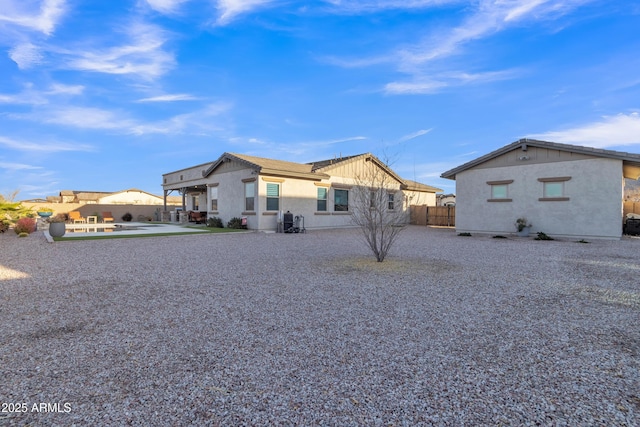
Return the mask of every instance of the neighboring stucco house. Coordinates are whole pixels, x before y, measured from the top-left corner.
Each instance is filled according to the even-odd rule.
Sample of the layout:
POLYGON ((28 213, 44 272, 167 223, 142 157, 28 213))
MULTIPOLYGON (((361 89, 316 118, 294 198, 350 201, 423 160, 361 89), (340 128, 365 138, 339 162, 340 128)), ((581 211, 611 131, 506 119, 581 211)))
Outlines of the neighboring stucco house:
MULTIPOLYGON (((163 186, 165 198, 174 190, 183 196, 183 210, 205 212, 208 217, 220 217, 224 223, 235 217, 246 217, 248 228, 259 230, 276 230, 280 213, 288 211, 295 215, 304 215, 305 227, 310 229, 344 227, 352 225, 350 203, 354 202, 353 192, 368 172, 374 170, 385 174, 389 209, 399 209, 408 214, 408 204, 420 204, 435 205, 435 193, 442 190, 419 183, 405 181, 378 159, 369 153, 353 156, 336 158, 310 163, 298 163, 225 152, 215 161, 168 173, 163 175, 163 186)), ((165 220, 169 214, 165 206, 165 220)))
POLYGON ((526 217, 532 224, 532 233, 541 231, 552 236, 586 238, 621 238, 623 219, 622 212, 624 178, 637 179, 640 175, 640 154, 636 154, 527 139, 521 139, 495 151, 443 173, 441 177, 456 180, 456 230, 460 232, 501 234, 515 232, 515 220, 520 217, 526 217))
POLYGON ((455 194, 439 194, 438 193, 436 202, 437 206, 455 206, 456 204, 456 198, 455 194))
MULTIPOLYGON (((122 204, 145 205, 164 205, 163 197, 159 196, 137 189, 129 189, 101 196, 98 200, 98 203, 103 204, 122 204)), ((173 204, 181 202, 176 198, 167 201, 168 203, 173 204)))
POLYGON ((173 205, 181 204, 181 198, 172 196, 167 199, 138 189, 133 188, 131 189, 114 192, 80 191, 72 190, 64 190, 60 191, 59 196, 46 197, 49 203, 69 203, 92 204, 100 204, 107 205, 111 204, 126 205, 162 205, 165 203, 173 205))

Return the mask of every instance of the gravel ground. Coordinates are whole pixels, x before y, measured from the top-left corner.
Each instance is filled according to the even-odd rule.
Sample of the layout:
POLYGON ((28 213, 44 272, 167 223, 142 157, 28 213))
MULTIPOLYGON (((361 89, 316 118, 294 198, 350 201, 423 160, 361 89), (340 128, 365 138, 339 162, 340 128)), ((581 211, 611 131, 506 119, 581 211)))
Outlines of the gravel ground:
POLYGON ((479 425, 640 426, 640 238, 579 244, 573 241, 538 241, 523 238, 459 237, 451 230, 408 226, 385 263, 375 263, 355 230, 316 231, 298 235, 262 234, 203 235, 47 243, 41 233, 18 239, 12 231, 0 236, 0 377, 0 426, 11 425, 178 425, 475 426, 479 425))

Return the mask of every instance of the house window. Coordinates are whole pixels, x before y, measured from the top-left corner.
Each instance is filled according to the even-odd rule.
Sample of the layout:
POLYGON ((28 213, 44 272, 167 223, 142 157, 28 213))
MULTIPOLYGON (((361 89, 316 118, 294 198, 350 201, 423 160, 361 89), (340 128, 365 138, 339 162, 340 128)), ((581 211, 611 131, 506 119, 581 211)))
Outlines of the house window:
POLYGON ((490 202, 510 202, 513 200, 509 196, 509 186, 514 180, 504 180, 502 181, 488 181, 487 183, 490 187, 491 192, 490 197, 488 200, 490 202))
POLYGON ((496 199, 506 199, 508 196, 508 185, 504 184, 499 184, 497 185, 492 185, 491 188, 491 198, 496 199))
POLYGON ((255 203, 254 205, 255 197, 255 182, 246 182, 245 185, 245 210, 248 211, 254 211, 255 209, 255 203))
POLYGON ((328 189, 323 187, 319 187, 318 189, 317 187, 317 211, 326 211, 327 209, 327 197, 328 189))
POLYGON ((334 189, 334 211, 349 211, 348 202, 348 197, 349 191, 341 189, 334 189))
POLYGON ((543 198, 564 197, 564 182, 543 182, 543 198))
POLYGON ((568 201, 570 197, 566 197, 565 190, 565 182, 570 180, 572 177, 554 177, 550 178, 540 178, 537 180, 543 184, 542 192, 542 196, 538 201, 568 201))
POLYGON ((395 204, 395 194, 389 193, 388 196, 388 209, 390 210, 394 210, 395 204))
POLYGON ((197 211, 199 210, 199 195, 196 195, 192 196, 192 210, 197 211))
POLYGON ((211 205, 211 210, 213 211, 217 211, 218 209, 218 187, 211 187, 210 195, 211 205))
POLYGON ((370 192, 370 200, 369 198, 370 204, 370 208, 372 209, 376 208, 376 206, 377 192, 373 190, 371 191, 370 192))
POLYGON ((268 211, 275 211, 279 210, 280 185, 273 183, 267 183, 266 186, 267 190, 266 209, 268 211))

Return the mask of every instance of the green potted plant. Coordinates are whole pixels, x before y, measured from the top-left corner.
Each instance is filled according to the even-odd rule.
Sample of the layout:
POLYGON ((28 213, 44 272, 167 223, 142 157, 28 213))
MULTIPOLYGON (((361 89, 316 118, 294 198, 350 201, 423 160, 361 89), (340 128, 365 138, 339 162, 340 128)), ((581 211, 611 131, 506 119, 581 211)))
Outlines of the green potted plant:
POLYGON ((59 214, 50 218, 49 219, 49 234, 53 237, 61 237, 65 235, 66 229, 65 223, 67 218, 65 214, 59 214))
POLYGON ((529 235, 530 229, 532 225, 527 219, 526 217, 521 217, 516 220, 515 224, 517 231, 517 235, 523 237, 528 237, 529 235))

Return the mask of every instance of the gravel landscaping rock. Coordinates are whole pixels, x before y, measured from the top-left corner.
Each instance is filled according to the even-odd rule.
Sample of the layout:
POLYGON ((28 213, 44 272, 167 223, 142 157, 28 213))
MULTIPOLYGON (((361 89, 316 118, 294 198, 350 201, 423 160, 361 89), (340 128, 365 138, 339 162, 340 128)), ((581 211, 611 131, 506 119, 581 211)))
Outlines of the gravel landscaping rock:
POLYGON ((402 234, 385 262, 377 264, 355 230, 311 231, 306 234, 217 234, 47 243, 40 232, 21 239, 11 233, 0 235, 0 398, 0 425, 68 426, 73 425, 180 425, 475 426, 479 425, 640 426, 640 238, 582 244, 567 240, 539 241, 524 238, 458 237, 453 230, 411 226, 402 234))

